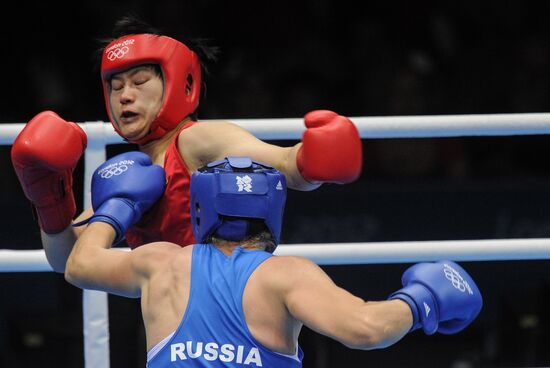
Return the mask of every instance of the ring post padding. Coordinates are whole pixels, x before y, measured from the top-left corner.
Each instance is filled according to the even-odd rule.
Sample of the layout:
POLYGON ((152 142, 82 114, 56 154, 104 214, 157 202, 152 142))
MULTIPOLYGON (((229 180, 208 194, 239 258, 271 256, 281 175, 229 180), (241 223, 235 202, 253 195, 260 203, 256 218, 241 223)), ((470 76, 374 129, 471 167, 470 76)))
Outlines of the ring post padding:
MULTIPOLYGON (((83 318, 84 350, 85 368, 89 368, 100 367, 109 368, 110 364, 109 330, 108 309, 108 296, 106 292, 91 290, 83 290, 83 318)), ((85 162, 84 175, 84 208, 91 207, 91 180, 94 172, 97 167, 106 161, 106 146, 109 141, 107 134, 106 124, 99 123, 85 123, 81 125, 88 137, 88 145, 84 155, 85 162)), ((107 125, 112 129, 111 124, 107 125)))

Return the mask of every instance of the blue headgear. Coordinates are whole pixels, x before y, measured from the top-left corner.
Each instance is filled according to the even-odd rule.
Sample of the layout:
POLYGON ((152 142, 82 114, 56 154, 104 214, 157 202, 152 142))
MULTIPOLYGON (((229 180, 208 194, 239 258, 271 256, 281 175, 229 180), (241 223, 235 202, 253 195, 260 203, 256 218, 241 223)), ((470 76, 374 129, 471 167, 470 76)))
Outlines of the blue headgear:
POLYGON ((191 220, 195 237, 198 242, 205 243, 210 235, 214 235, 227 240, 239 241, 249 235, 250 219, 260 219, 264 222, 277 244, 279 243, 286 196, 286 180, 284 175, 272 167, 253 161, 248 157, 227 157, 226 159, 210 163, 193 174, 191 178, 190 193, 191 220))

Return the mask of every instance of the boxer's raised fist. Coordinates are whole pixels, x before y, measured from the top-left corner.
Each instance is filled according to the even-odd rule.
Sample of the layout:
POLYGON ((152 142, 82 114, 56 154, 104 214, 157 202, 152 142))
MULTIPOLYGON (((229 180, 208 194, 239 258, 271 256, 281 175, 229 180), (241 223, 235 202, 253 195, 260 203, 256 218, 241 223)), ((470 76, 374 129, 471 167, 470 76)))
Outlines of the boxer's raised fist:
POLYGON ((434 263, 420 263, 412 266, 404 272, 402 279, 403 288, 390 295, 389 299, 400 299, 409 304, 413 315, 413 325, 412 330, 422 327, 425 333, 429 335, 438 332, 445 334, 457 333, 466 327, 476 318, 480 311, 483 303, 481 294, 475 282, 462 267, 451 261, 441 261, 434 263))
POLYGON ((302 144, 297 154, 297 166, 303 178, 311 183, 328 182, 343 184, 355 181, 360 174, 362 166, 362 143, 357 129, 350 119, 327 110, 316 110, 305 115, 304 120, 307 130, 303 133, 302 144))
POLYGON ((76 211, 76 207, 72 187, 72 174, 87 144, 87 138, 85 132, 75 123, 66 121, 51 111, 43 111, 30 120, 14 141, 11 152, 12 163, 25 195, 31 202, 35 210, 40 228, 47 233, 56 233, 60 232, 70 225, 76 211))
POLYGON ((141 217, 158 199, 163 194, 165 187, 165 172, 161 166, 152 164, 151 158, 144 153, 135 151, 120 154, 110 159, 96 169, 92 178, 92 206, 95 212, 91 218, 75 224, 77 226, 90 222, 100 221, 110 224, 116 231, 115 243, 123 239, 128 228, 138 221, 141 217))

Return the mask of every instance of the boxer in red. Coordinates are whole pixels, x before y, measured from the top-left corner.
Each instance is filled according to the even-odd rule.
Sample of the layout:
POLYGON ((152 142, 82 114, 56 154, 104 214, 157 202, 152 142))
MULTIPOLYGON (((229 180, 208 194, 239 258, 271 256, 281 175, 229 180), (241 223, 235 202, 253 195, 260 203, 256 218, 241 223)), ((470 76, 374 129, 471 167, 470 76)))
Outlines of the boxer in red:
MULTIPOLYGON (((201 62, 197 54, 181 42, 161 34, 136 19, 124 18, 115 27, 112 40, 102 49, 101 74, 107 113, 114 128, 127 142, 138 144, 139 150, 150 156, 153 163, 162 166, 166 173, 167 185, 163 196, 141 219, 126 232, 126 242, 133 248, 155 241, 168 241, 184 246, 195 242, 190 222, 189 195, 189 175, 207 163, 229 156, 246 156, 273 166, 285 175, 290 189, 311 191, 324 183, 344 184, 354 181, 360 174, 362 166, 362 143, 355 125, 347 118, 331 111, 319 110, 309 112, 304 118, 306 129, 301 142, 292 147, 281 147, 263 142, 237 125, 226 122, 200 122, 195 119, 201 90, 201 62)), ((72 188, 72 173, 86 146, 86 135, 78 125, 65 120, 52 111, 38 113, 24 128, 15 141, 12 150, 12 162, 27 198, 31 201, 41 230, 42 242, 49 262, 56 272, 63 272, 67 258, 82 229, 72 225, 76 209, 72 188)), ((91 208, 85 210, 75 221, 89 218, 93 212, 91 208)))

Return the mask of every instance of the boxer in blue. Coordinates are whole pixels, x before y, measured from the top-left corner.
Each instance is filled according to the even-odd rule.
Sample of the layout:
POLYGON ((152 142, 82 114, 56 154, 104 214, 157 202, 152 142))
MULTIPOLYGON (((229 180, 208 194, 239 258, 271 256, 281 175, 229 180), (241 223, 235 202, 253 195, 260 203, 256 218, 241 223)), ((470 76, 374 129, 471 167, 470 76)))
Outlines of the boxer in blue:
POLYGON ((368 350, 391 346, 410 332, 422 328, 428 336, 435 333, 452 334, 465 329, 476 317, 482 308, 482 297, 473 279, 456 263, 449 261, 416 264, 406 271, 402 279, 403 287, 389 296, 388 300, 366 302, 335 285, 322 269, 312 262, 300 257, 276 256, 272 254, 279 242, 286 195, 286 179, 279 171, 245 157, 230 157, 197 170, 191 177, 191 217, 194 234, 199 243, 184 247, 168 242, 149 243, 126 253, 109 248, 122 238, 127 230, 162 195, 165 184, 164 172, 143 153, 131 152, 114 157, 97 169, 92 180, 92 201, 94 213, 70 254, 65 272, 66 280, 78 287, 101 290, 128 297, 140 297, 148 347, 148 367, 300 367, 303 355, 297 341, 303 324, 352 348, 368 350))

